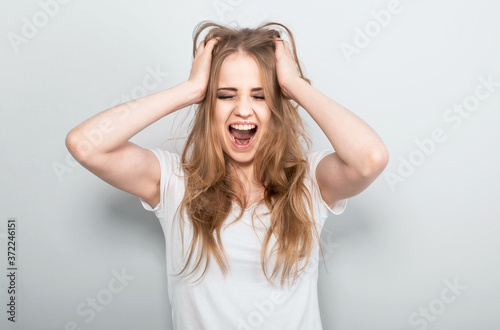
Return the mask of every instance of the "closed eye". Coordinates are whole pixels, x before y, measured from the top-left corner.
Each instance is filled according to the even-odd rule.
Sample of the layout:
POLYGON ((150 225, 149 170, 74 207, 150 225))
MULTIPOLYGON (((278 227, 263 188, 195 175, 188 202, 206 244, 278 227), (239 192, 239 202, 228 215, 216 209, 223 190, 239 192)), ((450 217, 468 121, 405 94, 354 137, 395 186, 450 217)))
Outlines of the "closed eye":
MULTIPOLYGON (((223 100, 227 99, 231 99, 235 97, 234 95, 217 95, 217 98, 223 100)), ((265 100, 265 97, 260 95, 256 95, 252 96, 252 97, 258 100, 265 100)))
POLYGON ((217 95, 217 98, 220 99, 224 100, 225 99, 229 99, 235 97, 232 95, 217 95))

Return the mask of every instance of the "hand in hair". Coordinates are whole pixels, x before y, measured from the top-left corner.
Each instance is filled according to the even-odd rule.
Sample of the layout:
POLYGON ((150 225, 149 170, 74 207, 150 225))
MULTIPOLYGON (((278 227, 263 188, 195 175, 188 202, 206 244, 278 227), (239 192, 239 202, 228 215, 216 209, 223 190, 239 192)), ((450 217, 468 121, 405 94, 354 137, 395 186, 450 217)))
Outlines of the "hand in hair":
POLYGON ((287 41, 277 38, 275 39, 276 51, 275 50, 276 58, 276 71, 279 84, 283 94, 288 99, 292 99, 291 94, 287 88, 287 84, 291 83, 295 79, 301 79, 299 69, 298 71, 297 63, 293 56, 289 43, 287 41))
POLYGON ((211 61, 212 57, 212 52, 215 45, 219 41, 215 38, 211 38, 205 45, 205 41, 202 41, 198 47, 196 54, 193 61, 188 82, 192 85, 195 90, 199 91, 199 96, 195 103, 201 103, 205 97, 206 92, 210 74, 211 61))

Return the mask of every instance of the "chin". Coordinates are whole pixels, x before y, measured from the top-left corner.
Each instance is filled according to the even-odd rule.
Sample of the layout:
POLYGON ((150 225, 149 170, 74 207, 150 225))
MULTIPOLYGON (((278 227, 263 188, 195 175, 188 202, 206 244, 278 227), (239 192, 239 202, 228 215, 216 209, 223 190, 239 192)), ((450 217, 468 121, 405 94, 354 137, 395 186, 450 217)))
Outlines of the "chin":
POLYGON ((229 157, 231 161, 239 165, 245 166, 250 165, 253 163, 255 154, 254 152, 236 153, 238 152, 226 152, 226 153, 229 157))
POLYGON ((252 145, 250 149, 244 150, 236 150, 231 141, 225 141, 223 151, 233 163, 243 166, 247 166, 252 164, 254 160, 256 152, 255 151, 258 146, 258 143, 252 145))

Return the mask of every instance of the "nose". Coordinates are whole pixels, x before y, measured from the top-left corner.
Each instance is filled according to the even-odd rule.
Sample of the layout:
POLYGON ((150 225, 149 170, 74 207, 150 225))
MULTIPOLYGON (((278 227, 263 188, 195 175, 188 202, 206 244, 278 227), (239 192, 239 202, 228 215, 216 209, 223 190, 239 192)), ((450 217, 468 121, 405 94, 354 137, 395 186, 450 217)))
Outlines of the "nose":
POLYGON ((248 99, 247 97, 241 97, 236 105, 234 112, 237 116, 245 118, 250 117, 253 113, 253 111, 251 103, 248 99))

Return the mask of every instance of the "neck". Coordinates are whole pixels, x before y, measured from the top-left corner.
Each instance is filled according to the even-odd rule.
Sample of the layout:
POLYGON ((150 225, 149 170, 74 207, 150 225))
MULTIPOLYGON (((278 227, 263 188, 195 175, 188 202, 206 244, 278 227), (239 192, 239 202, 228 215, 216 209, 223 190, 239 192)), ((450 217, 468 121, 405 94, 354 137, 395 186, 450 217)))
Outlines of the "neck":
POLYGON ((243 185, 244 191, 244 196, 246 196, 246 205, 243 206, 246 208, 259 201, 263 198, 264 188, 261 183, 256 180, 255 175, 253 163, 249 164, 235 164, 236 170, 235 174, 240 181, 243 185))
POLYGON ((238 178, 245 186, 249 184, 257 182, 256 181, 254 175, 254 169, 253 164, 249 164, 241 165, 237 164, 239 165, 236 165, 237 170, 237 174, 236 172, 238 178))

